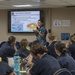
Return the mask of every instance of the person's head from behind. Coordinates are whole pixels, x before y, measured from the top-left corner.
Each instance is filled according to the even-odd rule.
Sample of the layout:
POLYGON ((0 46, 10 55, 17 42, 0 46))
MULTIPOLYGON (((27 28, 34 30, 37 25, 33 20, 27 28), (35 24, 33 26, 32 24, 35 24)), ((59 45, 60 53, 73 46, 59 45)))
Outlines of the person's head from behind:
POLYGON ((57 39, 56 38, 55 34, 51 33, 49 33, 48 36, 49 41, 53 41, 57 39))
POLYGON ((8 39, 8 43, 11 45, 15 45, 16 43, 16 38, 14 36, 10 36, 8 39))
POLYGON ((40 28, 43 24, 43 20, 41 19, 39 20, 38 21, 38 25, 40 28))
POLYGON ((57 41, 55 44, 55 51, 58 56, 59 56, 66 53, 67 50, 66 47, 65 43, 61 42, 62 41, 57 41))
POLYGON ((34 42, 36 44, 37 43, 41 44, 41 42, 37 40, 34 41, 29 44, 30 49, 32 45, 34 42))
POLYGON ((40 59, 43 54, 47 52, 47 48, 42 45, 39 41, 33 41, 31 47, 30 51, 32 55, 35 59, 40 59))
POLYGON ((71 43, 75 43, 75 35, 71 35, 70 37, 70 41, 71 43))
POLYGON ((22 39, 20 43, 22 48, 26 48, 28 45, 28 40, 26 39, 22 39))

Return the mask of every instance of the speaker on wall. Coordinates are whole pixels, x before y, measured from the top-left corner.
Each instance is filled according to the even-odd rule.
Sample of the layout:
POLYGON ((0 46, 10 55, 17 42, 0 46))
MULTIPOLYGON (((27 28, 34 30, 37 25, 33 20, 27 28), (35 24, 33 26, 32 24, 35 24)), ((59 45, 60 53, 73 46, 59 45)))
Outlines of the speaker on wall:
POLYGON ((48 29, 48 33, 51 33, 51 29, 48 29))

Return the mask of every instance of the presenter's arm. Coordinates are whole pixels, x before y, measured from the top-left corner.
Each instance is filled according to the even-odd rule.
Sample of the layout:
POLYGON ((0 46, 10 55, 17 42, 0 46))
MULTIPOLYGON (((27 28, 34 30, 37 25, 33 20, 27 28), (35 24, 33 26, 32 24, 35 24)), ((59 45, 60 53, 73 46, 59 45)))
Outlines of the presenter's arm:
POLYGON ((40 37, 43 38, 45 35, 39 32, 40 37))
POLYGON ((33 30, 34 32, 39 34, 42 39, 45 35, 43 34, 38 30, 33 30))

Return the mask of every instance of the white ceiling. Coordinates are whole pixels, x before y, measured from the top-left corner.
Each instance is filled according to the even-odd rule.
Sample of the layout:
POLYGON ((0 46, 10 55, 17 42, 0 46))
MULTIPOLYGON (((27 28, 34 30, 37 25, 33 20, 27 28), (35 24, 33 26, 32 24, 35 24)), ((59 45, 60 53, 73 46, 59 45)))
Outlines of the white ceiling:
POLYGON ((75 0, 0 0, 0 9, 16 9, 29 8, 55 8, 69 6, 75 6, 75 0), (30 5, 29 4, 34 6, 32 7, 22 7, 16 8, 18 7, 14 7, 11 5, 28 5, 26 4, 30 5))

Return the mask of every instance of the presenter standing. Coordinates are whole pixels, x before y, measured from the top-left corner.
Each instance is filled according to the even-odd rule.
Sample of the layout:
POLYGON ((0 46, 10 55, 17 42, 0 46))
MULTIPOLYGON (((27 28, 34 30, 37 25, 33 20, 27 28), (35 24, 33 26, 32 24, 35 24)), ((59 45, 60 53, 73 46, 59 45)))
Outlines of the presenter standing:
POLYGON ((36 30, 33 31, 36 33, 36 37, 39 42, 44 46, 48 45, 47 44, 46 39, 47 31, 43 24, 43 20, 39 19, 41 20, 38 20, 38 25, 36 30))

